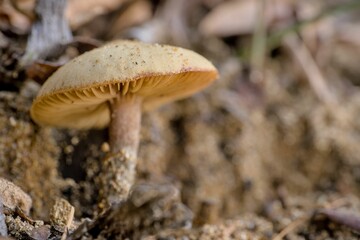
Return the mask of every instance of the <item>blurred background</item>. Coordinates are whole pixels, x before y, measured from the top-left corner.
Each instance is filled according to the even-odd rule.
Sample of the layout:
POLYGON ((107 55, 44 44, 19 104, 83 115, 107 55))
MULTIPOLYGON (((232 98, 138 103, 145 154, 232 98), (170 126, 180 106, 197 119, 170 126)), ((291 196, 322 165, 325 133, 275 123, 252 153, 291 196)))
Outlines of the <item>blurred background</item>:
POLYGON ((344 209, 353 213, 351 220, 358 220, 360 179, 360 1, 338 0, 124 0, 68 0, 57 18, 62 30, 54 31, 51 27, 36 36, 58 46, 45 50, 29 44, 39 12, 35 12, 36 0, 0 0, 0 91, 1 105, 0 174, 12 180, 32 196, 34 202, 32 213, 35 218, 47 218, 52 199, 61 196, 75 206, 77 218, 92 216, 97 197, 94 185, 99 168, 98 160, 105 155, 104 145, 107 139, 107 130, 78 131, 41 128, 32 123, 27 114, 32 100, 43 81, 58 67, 83 52, 115 39, 135 39, 146 42, 169 44, 191 49, 210 59, 219 70, 221 76, 213 85, 193 97, 170 104, 144 115, 138 169, 138 182, 170 183, 180 190, 181 201, 193 212, 193 229, 199 228, 201 233, 216 234, 203 226, 208 226, 231 235, 228 239, 281 239, 286 235, 288 239, 358 239, 353 227, 343 223, 350 217, 337 212, 344 209), (333 209, 336 221, 326 213, 324 218, 314 219, 313 212, 320 209, 333 209), (15 147, 8 142, 17 142, 15 147))

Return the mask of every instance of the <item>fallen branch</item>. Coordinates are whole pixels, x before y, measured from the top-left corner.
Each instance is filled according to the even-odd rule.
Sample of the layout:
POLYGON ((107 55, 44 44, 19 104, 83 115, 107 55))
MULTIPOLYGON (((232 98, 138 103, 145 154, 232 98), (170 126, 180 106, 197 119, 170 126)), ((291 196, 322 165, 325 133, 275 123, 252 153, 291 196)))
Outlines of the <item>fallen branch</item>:
POLYGON ((68 23, 64 17, 64 12, 66 5, 66 0, 38 0, 35 9, 37 19, 32 28, 30 38, 29 38, 25 54, 22 60, 23 65, 25 66, 34 61, 40 59, 44 60, 51 57, 58 57, 59 53, 61 53, 64 46, 72 40, 72 34, 68 23))

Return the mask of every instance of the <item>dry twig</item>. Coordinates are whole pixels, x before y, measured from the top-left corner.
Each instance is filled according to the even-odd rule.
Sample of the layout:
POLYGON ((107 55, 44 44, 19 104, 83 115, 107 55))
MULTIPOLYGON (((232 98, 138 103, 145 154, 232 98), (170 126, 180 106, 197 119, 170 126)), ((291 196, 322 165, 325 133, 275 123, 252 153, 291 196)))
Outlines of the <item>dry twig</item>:
POLYGON ((292 34, 285 39, 285 44, 292 53, 294 58, 298 63, 305 74, 309 82, 315 93, 321 101, 330 106, 337 105, 338 101, 337 97, 331 89, 327 83, 322 73, 314 59, 309 51, 303 42, 294 34, 292 34))
POLYGON ((310 220, 311 216, 312 215, 306 215, 302 217, 295 220, 289 224, 272 239, 273 240, 280 240, 284 238, 285 236, 294 231, 299 227, 304 224, 309 220, 310 220))

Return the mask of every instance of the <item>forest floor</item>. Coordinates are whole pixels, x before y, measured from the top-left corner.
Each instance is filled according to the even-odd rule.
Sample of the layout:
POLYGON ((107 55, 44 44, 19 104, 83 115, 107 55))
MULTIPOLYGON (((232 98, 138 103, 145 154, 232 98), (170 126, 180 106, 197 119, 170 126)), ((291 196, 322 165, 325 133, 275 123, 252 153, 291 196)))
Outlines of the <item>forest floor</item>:
POLYGON ((192 1, 180 0, 150 1, 144 0, 68 1, 65 15, 78 44, 68 44, 57 57, 40 57, 24 66, 21 62, 34 18, 35 1, 0 0, 0 197, 0 236, 18 239, 270 239, 359 239, 360 223, 360 65, 360 4, 356 1, 335 0, 321 1, 271 0, 271 5, 257 0, 200 0, 192 1), (106 154, 108 134, 107 129, 82 131, 38 126, 30 119, 29 109, 48 72, 83 52, 83 48, 91 48, 118 38, 128 38, 174 45, 192 49, 210 59, 219 71, 220 77, 207 89, 189 98, 166 105, 143 115, 136 183, 127 201, 98 216, 97 209, 100 163, 106 154))

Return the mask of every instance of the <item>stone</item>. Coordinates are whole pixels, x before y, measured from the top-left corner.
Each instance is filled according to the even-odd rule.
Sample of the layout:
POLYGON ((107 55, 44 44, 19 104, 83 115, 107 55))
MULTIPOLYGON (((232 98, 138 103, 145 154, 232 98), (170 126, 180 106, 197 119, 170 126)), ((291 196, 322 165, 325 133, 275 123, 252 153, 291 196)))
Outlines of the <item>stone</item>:
POLYGON ((25 214, 29 214, 30 210, 32 206, 32 200, 30 196, 22 190, 22 189, 11 182, 3 178, 0 178, 0 198, 3 204, 7 207, 13 210, 17 207, 19 207, 25 214))

